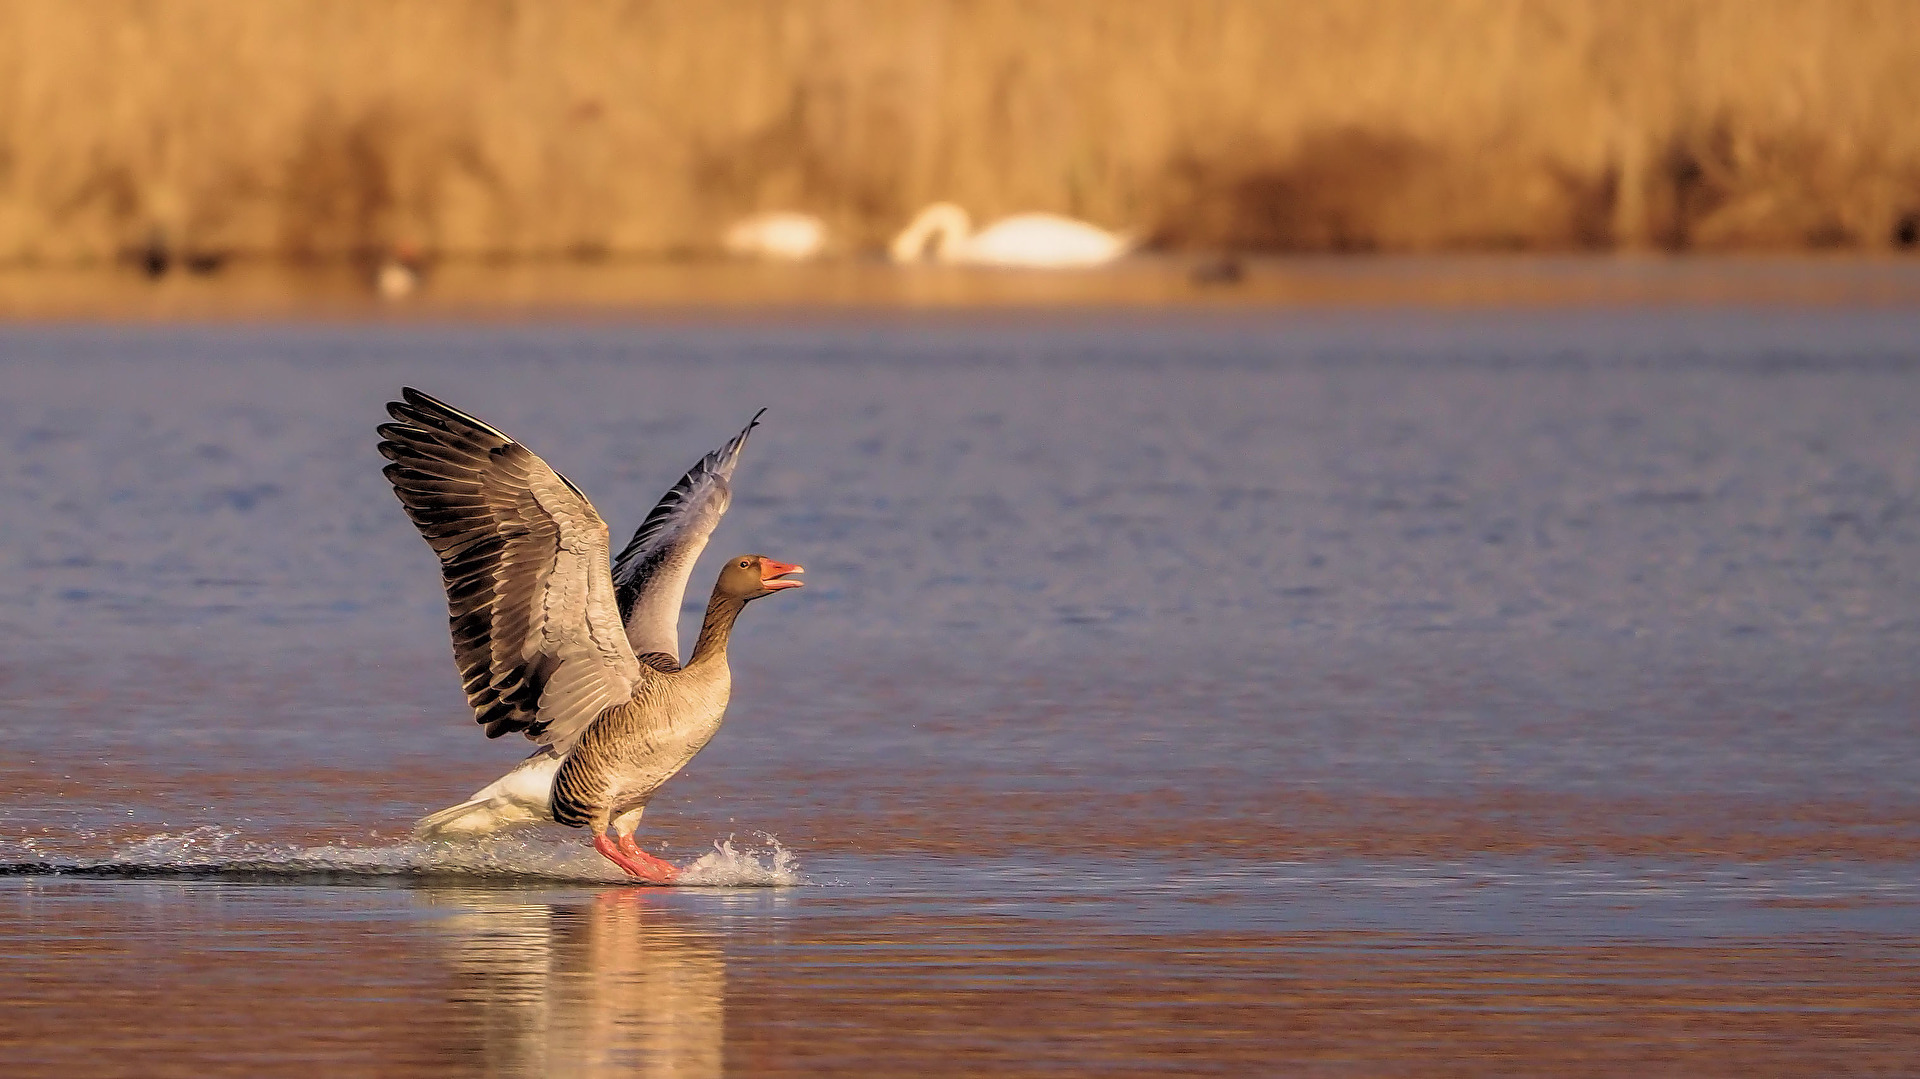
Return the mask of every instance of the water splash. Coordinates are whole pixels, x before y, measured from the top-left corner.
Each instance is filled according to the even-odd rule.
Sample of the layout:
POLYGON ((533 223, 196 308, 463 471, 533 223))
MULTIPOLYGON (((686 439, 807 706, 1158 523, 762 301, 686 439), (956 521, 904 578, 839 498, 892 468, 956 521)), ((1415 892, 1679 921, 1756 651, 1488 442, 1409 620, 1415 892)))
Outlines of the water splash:
POLYGON ((796 855, 771 836, 762 834, 760 838, 769 845, 766 851, 743 850, 735 848, 732 837, 713 843, 714 849, 683 868, 682 874, 676 883, 683 886, 722 887, 774 887, 800 884, 796 855))
MULTIPOLYGON (((404 841, 372 846, 334 845, 299 847, 269 843, 212 825, 176 834, 161 833, 133 842, 106 859, 43 854, 30 839, 10 842, 0 874, 80 874, 94 876, 205 876, 275 878, 391 878, 413 880, 459 878, 499 882, 530 881, 618 884, 629 882, 623 873, 589 849, 575 843, 556 843, 530 833, 497 835, 469 841, 404 841)), ((801 884, 795 854, 768 836, 766 850, 736 849, 731 836, 685 868, 679 884, 706 887, 777 887, 801 884)))

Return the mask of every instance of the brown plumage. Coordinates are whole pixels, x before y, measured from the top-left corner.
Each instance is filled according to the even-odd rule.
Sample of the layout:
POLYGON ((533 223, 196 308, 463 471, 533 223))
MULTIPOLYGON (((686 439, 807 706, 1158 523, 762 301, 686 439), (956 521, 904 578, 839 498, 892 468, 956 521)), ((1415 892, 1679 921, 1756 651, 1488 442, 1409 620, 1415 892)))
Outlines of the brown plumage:
POLYGON ((466 802, 423 819, 419 830, 426 835, 483 833, 524 821, 549 820, 593 829, 597 849, 638 878, 664 883, 677 871, 635 847, 631 834, 654 791, 700 750, 717 730, 731 692, 725 641, 745 603, 801 583, 783 578, 802 569, 755 554, 733 558, 719 576, 694 654, 680 667, 673 624, 692 565, 730 501, 730 476, 754 423, 693 467, 656 507, 610 571, 608 528, 579 489, 503 432, 410 387, 387 409, 396 422, 380 426, 386 473, 408 514, 441 560, 456 661, 475 717, 491 738, 519 730, 542 749, 466 802))

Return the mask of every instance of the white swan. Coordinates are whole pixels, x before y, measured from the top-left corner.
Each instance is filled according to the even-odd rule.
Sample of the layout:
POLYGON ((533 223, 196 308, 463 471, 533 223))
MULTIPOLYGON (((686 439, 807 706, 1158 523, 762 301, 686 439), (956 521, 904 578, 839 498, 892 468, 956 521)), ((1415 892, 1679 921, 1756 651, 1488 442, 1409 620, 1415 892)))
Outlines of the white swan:
POLYGON ((894 262, 916 262, 929 255, 938 262, 1054 268, 1100 265, 1118 259, 1134 245, 1132 239, 1071 218, 1047 213, 1025 213, 1003 218, 975 233, 966 210, 952 203, 940 202, 927 207, 893 240, 889 251, 894 262))
POLYGON ((826 225, 816 216, 788 211, 776 211, 752 215, 734 223, 723 233, 722 243, 725 250, 734 256, 781 261, 806 261, 819 256, 826 246, 826 225))

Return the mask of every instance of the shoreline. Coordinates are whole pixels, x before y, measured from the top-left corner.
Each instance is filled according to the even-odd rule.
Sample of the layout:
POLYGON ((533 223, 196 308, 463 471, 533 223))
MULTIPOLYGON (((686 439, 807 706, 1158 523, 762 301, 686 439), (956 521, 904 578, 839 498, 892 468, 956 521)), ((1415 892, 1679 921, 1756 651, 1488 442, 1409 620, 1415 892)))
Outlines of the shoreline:
POLYGON ((176 271, 155 279, 126 264, 61 267, 0 266, 0 322, 120 321, 131 322, 320 320, 483 321, 731 316, 768 317, 966 313, 1201 313, 1267 310, 1403 308, 1457 309, 1642 306, 1772 306, 1881 309, 1920 306, 1920 259, 1897 256, 1460 255, 1206 257, 1148 254, 1089 271, 1033 271, 947 266, 899 267, 877 259, 844 259, 802 264, 768 264, 718 260, 441 260, 428 268, 416 293, 394 300, 376 294, 370 272, 348 261, 303 264, 277 260, 238 260, 208 274, 176 271))

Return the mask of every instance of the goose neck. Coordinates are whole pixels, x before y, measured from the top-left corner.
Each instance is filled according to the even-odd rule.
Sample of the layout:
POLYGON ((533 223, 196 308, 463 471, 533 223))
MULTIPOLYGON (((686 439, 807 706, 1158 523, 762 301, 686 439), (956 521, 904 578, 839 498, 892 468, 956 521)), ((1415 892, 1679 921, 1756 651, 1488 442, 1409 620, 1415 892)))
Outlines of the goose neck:
POLYGON ((715 660, 724 660, 729 637, 736 621, 745 606, 745 600, 721 594, 717 588, 707 608, 695 647, 687 666, 691 667, 715 660))

